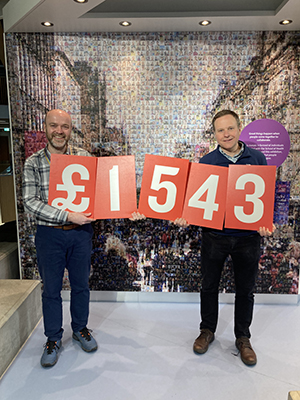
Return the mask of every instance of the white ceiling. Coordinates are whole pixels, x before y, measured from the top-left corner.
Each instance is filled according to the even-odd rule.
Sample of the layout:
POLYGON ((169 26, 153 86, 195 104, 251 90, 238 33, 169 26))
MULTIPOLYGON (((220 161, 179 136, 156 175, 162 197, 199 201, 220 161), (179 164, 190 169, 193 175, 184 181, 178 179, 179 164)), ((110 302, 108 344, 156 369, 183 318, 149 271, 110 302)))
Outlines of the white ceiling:
POLYGON ((4 4, 3 11, 4 31, 9 32, 148 32, 171 31, 213 31, 294 30, 300 30, 300 0, 89 0, 84 4, 79 4, 72 0, 0 0, 0 9, 4 4), (286 26, 278 25, 282 19, 293 19, 293 24, 286 26), (207 27, 201 27, 198 22, 204 19, 208 19, 213 23, 207 27), (133 24, 127 28, 119 26, 119 22, 126 19, 133 24), (55 26, 46 29, 40 23, 45 21, 51 21, 55 26))

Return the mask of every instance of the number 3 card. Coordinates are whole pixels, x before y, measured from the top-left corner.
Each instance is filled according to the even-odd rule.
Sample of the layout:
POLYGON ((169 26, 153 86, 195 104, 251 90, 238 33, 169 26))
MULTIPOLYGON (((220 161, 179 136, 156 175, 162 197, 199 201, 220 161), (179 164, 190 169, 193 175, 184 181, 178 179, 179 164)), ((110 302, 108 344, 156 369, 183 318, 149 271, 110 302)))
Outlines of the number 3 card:
POLYGON ((223 227, 226 202, 226 195, 228 168, 218 166, 194 163, 192 163, 191 166, 189 176, 182 217, 190 224, 217 229, 222 229, 223 227))
POLYGON ((261 227, 267 228, 272 231, 273 218, 276 171, 276 166, 230 165, 228 175, 227 201, 225 225, 226 228, 241 229, 257 230, 261 227))

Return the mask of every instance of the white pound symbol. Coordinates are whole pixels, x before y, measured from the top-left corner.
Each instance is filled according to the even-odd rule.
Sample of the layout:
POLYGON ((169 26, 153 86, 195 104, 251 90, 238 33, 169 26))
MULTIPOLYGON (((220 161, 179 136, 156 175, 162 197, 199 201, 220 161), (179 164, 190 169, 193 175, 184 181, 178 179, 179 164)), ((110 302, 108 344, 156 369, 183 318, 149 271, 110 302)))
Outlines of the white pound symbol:
POLYGON ((89 173, 88 169, 84 166, 79 164, 71 164, 64 169, 62 173, 62 178, 63 184, 57 184, 56 188, 58 192, 59 191, 66 191, 68 195, 67 199, 63 198, 57 198, 53 200, 51 205, 55 207, 63 210, 68 209, 74 212, 82 212, 86 211, 89 205, 90 199, 86 197, 82 197, 80 204, 72 204, 76 197, 77 192, 85 192, 85 186, 79 185, 74 185, 72 178, 72 176, 75 172, 79 173, 82 180, 89 180, 89 173))

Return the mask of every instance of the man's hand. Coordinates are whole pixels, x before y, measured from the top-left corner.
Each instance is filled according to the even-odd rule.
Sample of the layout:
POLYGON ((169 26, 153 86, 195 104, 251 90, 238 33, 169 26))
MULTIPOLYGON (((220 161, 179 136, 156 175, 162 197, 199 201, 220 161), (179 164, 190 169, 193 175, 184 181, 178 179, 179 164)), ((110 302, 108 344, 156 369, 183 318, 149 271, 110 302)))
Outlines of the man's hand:
POLYGON ((92 216, 91 215, 91 213, 83 213, 73 212, 69 212, 68 214, 67 221, 75 224, 82 225, 90 223, 94 221, 96 220, 88 217, 92 216))
POLYGON ((188 223, 184 218, 177 218, 176 220, 172 221, 174 224, 180 227, 185 228, 190 225, 188 223))
POLYGON ((272 230, 270 233, 269 229, 268 229, 264 227, 260 227, 258 231, 258 233, 262 236, 268 236, 272 235, 272 234, 276 229, 276 227, 273 223, 272 230))
POLYGON ((130 217, 129 220, 133 221, 146 219, 146 217, 142 214, 141 214, 138 212, 133 212, 132 215, 131 219, 130 217))

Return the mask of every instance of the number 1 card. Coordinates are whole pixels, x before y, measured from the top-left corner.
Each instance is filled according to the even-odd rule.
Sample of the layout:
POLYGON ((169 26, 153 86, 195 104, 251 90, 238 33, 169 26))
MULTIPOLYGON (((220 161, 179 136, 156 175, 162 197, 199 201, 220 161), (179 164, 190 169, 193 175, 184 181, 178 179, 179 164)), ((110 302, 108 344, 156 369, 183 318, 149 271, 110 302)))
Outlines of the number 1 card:
POLYGON ((131 217, 131 214, 137 210, 136 187, 135 160, 134 155, 124 156, 102 157, 98 158, 97 167, 97 175, 95 195, 95 207, 94 214, 96 219, 106 219, 127 218, 131 217))

